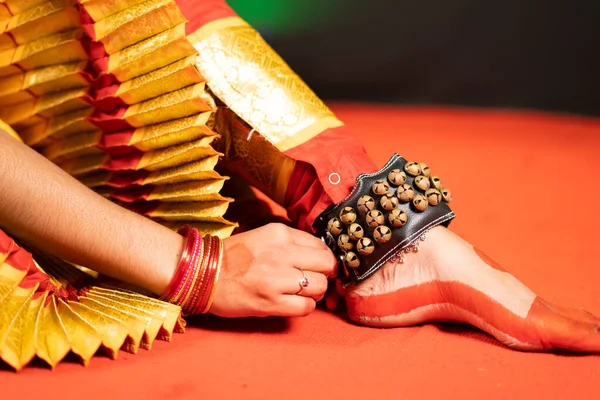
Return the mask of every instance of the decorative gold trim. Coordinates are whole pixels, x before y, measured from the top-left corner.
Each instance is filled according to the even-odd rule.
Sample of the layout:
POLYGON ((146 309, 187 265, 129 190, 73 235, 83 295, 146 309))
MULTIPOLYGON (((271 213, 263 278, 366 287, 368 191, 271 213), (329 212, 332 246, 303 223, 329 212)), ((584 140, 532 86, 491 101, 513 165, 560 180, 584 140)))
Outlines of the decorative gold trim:
POLYGON ((203 26, 193 33, 188 35, 188 39, 193 43, 198 43, 203 40, 207 38, 211 35, 221 30, 228 29, 228 28, 244 26, 245 27, 250 27, 250 25, 239 17, 229 17, 213 21, 203 26))
POLYGON ((327 129, 343 125, 327 107, 262 38, 255 30, 237 16, 219 20, 209 23, 187 37, 198 51, 197 65, 200 72, 207 80, 208 85, 213 93, 241 118, 282 152, 290 149, 303 143, 327 129))

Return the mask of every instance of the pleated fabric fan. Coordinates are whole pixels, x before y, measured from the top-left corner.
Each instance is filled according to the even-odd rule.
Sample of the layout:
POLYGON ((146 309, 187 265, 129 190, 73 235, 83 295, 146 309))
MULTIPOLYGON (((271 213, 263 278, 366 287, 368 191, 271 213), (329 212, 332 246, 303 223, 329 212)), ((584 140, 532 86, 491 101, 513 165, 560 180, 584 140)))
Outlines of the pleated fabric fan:
MULTIPOLYGON (((216 105, 196 65, 197 51, 186 35, 187 21, 174 0, 1 0, 0 5, 0 117, 23 141, 100 195, 173 229, 190 224, 206 234, 228 237, 237 226, 223 217, 233 199, 221 196, 220 192, 227 178, 214 171, 221 154, 211 146, 219 136, 213 129, 216 105)), ((2 232, 0 246, 0 358, 15 368, 22 368, 35 355, 54 366, 71 350, 85 362, 101 347, 114 356, 120 348, 134 352, 140 347, 149 347, 155 338, 170 338, 171 333, 183 330, 179 308, 133 292, 106 286, 83 269, 43 255, 35 255, 41 266, 2 232)))

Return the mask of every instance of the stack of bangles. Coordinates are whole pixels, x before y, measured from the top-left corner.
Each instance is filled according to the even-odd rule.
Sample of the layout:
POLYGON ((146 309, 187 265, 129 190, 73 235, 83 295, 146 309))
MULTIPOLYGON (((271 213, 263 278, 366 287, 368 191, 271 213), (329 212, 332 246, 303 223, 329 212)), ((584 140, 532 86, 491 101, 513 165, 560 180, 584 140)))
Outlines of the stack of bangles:
POLYGON ((160 299, 181 306, 184 315, 195 315, 209 312, 216 291, 223 255, 223 242, 218 236, 203 235, 195 228, 184 226, 178 232, 186 238, 182 255, 172 280, 160 299))

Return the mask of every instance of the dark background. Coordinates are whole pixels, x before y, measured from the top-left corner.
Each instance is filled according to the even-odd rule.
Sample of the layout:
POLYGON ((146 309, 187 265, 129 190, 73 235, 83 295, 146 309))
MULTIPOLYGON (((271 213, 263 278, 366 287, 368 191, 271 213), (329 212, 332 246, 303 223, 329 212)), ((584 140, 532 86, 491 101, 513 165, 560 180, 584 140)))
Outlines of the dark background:
POLYGON ((531 108, 600 116, 600 0, 559 1, 555 0, 248 0, 228 0, 229 4, 244 18, 255 26, 292 67, 321 96, 327 99, 392 102, 415 104, 441 104, 531 108))

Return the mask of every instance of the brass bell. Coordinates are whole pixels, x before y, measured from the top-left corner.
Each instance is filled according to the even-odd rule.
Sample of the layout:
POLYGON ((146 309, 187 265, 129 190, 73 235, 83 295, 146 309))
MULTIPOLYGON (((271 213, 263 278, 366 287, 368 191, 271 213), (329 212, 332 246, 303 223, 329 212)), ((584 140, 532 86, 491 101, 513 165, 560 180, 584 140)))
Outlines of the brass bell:
POLYGON ((362 213, 366 213, 369 211, 373 210, 375 207, 375 201, 372 196, 364 195, 359 198, 357 202, 357 207, 358 211, 362 213))
POLYGON ((360 261, 358 255, 351 251, 349 253, 348 251, 344 257, 344 264, 349 268, 350 268, 354 269, 359 267, 360 265, 360 261))
POLYGON ((417 162, 409 162, 405 164, 404 169, 407 174, 411 176, 416 176, 420 174, 421 172, 419 165, 417 162))
POLYGON ((424 162, 420 162, 419 165, 421 172, 421 174, 425 176, 425 177, 429 177, 431 172, 430 167, 424 162))
POLYGON ((402 210, 398 208, 391 211, 388 217, 389 222, 392 226, 397 228, 401 227, 406 224, 408 217, 406 213, 402 210))
POLYGON ((422 191, 426 191, 430 187, 430 183, 428 178, 423 175, 418 175, 420 176, 415 177, 414 182, 415 186, 422 191))
POLYGON ((406 174, 405 172, 400 170, 401 169, 394 169, 388 174, 388 178, 389 182, 396 186, 398 186, 403 185, 406 181, 406 174))
POLYGON ((386 193, 385 195, 381 197, 380 202, 381 207, 385 210, 390 211, 394 209, 398 206, 399 202, 398 198, 394 196, 394 195, 390 193, 386 193))
POLYGON ((386 181, 379 179, 381 180, 378 180, 373 184, 372 189, 373 193, 377 195, 382 195, 388 192, 390 188, 389 185, 386 181))
POLYGON ((361 255, 366 256, 367 256, 374 252, 375 246, 372 240, 368 238, 364 237, 364 238, 360 239, 357 244, 357 250, 361 255))
POLYGON ((372 228, 376 228, 378 226, 383 224, 385 220, 382 212, 378 210, 370 210, 366 215, 365 220, 368 226, 372 228))
POLYGON ((413 206, 419 211, 423 211, 427 208, 429 204, 427 199, 423 196, 424 195, 418 194, 416 195, 415 195, 412 201, 413 206))
POLYGON ((352 223, 348 228, 348 233, 349 237, 353 240, 357 240, 361 239, 364 235, 364 230, 363 228, 360 224, 356 223, 352 223))
POLYGON ((442 194, 437 189, 431 188, 425 192, 425 196, 427 199, 430 205, 435 206, 439 204, 442 200, 442 194))
POLYGON ((376 242, 380 244, 386 243, 390 240, 392 236, 392 232, 390 228, 384 225, 381 225, 374 229, 373 236, 376 242))
POLYGON ((432 175, 433 176, 430 176, 431 185, 430 186, 438 190, 441 190, 442 188, 442 184, 440 178, 432 175))
POLYGON ((343 234, 338 237, 337 244, 339 249, 343 251, 348 251, 353 249, 354 245, 349 235, 345 234, 343 234))
POLYGON ((349 225, 355 222, 357 217, 355 210, 351 207, 344 207, 340 212, 340 218, 341 222, 347 225, 349 225))
POLYGON ((451 190, 445 189, 447 188, 442 188, 441 192, 442 196, 444 202, 449 203, 452 201, 452 195, 450 191, 451 190))
POLYGON ((398 187, 396 194, 399 199, 400 203, 407 203, 409 202, 413 199, 414 195, 414 190, 411 185, 407 184, 398 187))
POLYGON ((328 232, 335 236, 339 235, 342 231, 343 230, 343 226, 341 222, 338 218, 333 218, 328 221, 327 228, 328 232))

